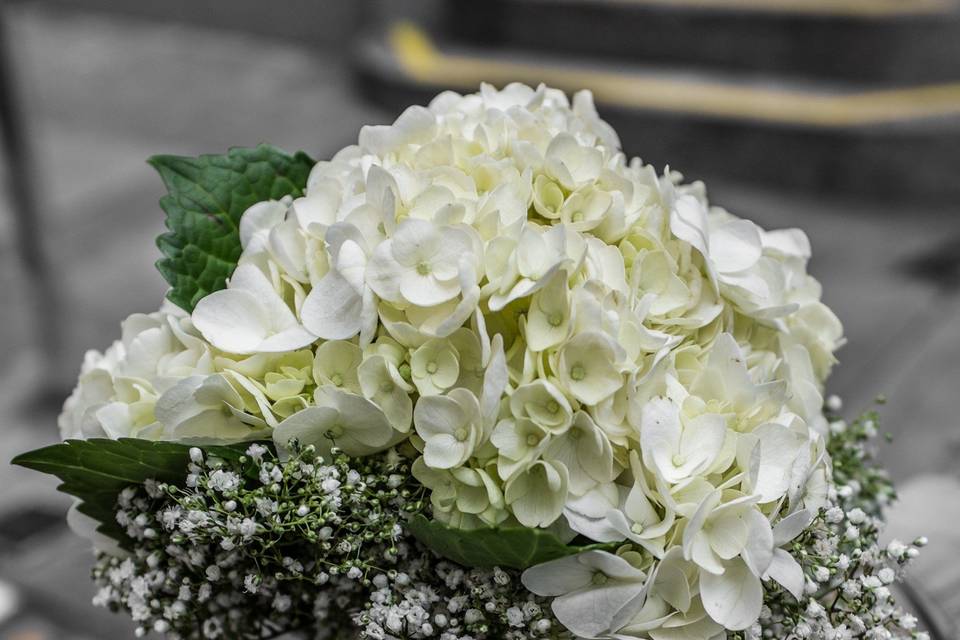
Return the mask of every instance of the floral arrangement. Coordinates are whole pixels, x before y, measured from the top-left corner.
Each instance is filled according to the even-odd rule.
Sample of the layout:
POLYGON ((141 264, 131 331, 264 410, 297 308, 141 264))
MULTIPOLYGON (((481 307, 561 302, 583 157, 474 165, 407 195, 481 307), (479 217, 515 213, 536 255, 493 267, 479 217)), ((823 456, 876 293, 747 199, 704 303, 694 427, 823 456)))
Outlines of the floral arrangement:
POLYGON ((312 638, 484 640, 570 639, 925 638, 913 618, 896 607, 888 587, 924 541, 880 547, 881 513, 894 491, 869 456, 876 415, 847 424, 823 392, 843 330, 805 269, 811 250, 802 230, 768 231, 708 203, 703 185, 624 156, 615 131, 597 116, 590 94, 514 85, 463 96, 446 91, 425 107, 410 107, 390 126, 363 127, 358 142, 324 162, 264 146, 197 158, 153 157, 169 191, 159 269, 172 287, 160 312, 127 318, 121 336, 105 353, 90 351, 59 421, 64 443, 19 456, 16 463, 57 475, 77 501, 69 521, 96 542, 96 603, 131 614, 140 633, 159 632, 169 638, 270 638, 293 632, 312 638))

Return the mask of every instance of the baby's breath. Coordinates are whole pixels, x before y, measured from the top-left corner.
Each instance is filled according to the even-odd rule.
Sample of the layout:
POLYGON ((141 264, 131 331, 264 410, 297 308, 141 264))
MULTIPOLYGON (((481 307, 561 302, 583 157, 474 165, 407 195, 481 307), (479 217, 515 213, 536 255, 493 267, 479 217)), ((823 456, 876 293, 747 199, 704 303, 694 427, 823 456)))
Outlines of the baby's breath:
POLYGON ((267 638, 284 631, 313 628, 319 618, 327 620, 333 627, 350 625, 350 612, 360 609, 372 576, 386 573, 396 558, 401 519, 424 508, 422 489, 401 479, 410 478, 408 460, 395 452, 355 461, 335 451, 328 462, 317 457, 312 447, 299 450, 283 463, 263 445, 253 444, 236 465, 192 449, 186 487, 151 483, 140 489, 128 488, 119 496, 117 519, 133 542, 133 553, 124 559, 101 555, 93 575, 101 588, 96 603, 116 609, 127 609, 139 626, 138 635, 157 630, 170 638, 267 638), (321 608, 316 593, 322 584, 329 603, 321 608))
POLYGON ((362 639, 521 640, 568 638, 550 613, 547 603, 522 588, 517 571, 469 570, 437 559, 404 531, 405 518, 425 510, 424 490, 410 476, 409 459, 392 450, 374 457, 352 459, 335 450, 329 462, 316 456, 313 448, 295 449, 291 457, 281 463, 270 449, 254 443, 237 464, 206 455, 198 448, 192 449, 186 487, 154 483, 122 491, 118 499, 117 519, 133 542, 133 552, 126 557, 100 555, 93 574, 99 588, 95 604, 131 613, 139 637, 153 631, 173 640, 230 639, 263 639, 294 631, 318 640, 362 639))

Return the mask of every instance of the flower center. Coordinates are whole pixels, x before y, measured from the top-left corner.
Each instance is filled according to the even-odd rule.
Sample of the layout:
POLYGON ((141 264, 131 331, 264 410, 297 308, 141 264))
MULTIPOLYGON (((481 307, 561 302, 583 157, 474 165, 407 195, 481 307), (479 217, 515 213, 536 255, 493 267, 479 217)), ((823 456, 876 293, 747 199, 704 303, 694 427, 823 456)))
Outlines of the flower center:
POLYGON ((527 438, 527 444, 531 447, 536 446, 540 442, 540 438, 534 434, 530 434, 527 438))
POLYGON ((572 221, 575 222, 579 222, 583 221, 584 217, 583 213, 579 211, 575 213, 574 213, 572 217, 572 221))
POLYGON ((468 433, 466 429, 461 427, 454 432, 454 436, 458 441, 462 442, 467 439, 468 433))
POLYGON ((334 425, 327 429, 325 433, 325 437, 329 439, 335 439, 340 437, 343 435, 344 431, 343 427, 339 425, 334 425))
POLYGON ((606 584, 608 581, 608 576, 600 571, 598 571, 593 574, 592 581, 593 584, 599 586, 606 584))
POLYGON ((578 364, 573 366, 570 372, 571 378, 575 381, 582 381, 586 376, 586 370, 582 365, 578 364))
POLYGON ((686 461, 686 457, 680 454, 675 454, 672 458, 672 462, 674 466, 678 467, 684 465, 686 461))
POLYGON ((425 262, 419 262, 416 267, 417 273, 422 276, 430 275, 431 271, 431 267, 429 263, 425 262))
POLYGON ((554 400, 550 400, 546 405, 546 408, 549 413, 554 414, 558 413, 560 409, 560 406, 558 402, 554 400))
POLYGON ((636 523, 631 526, 631 531, 632 529, 633 533, 638 534, 638 535, 642 533, 644 529, 643 525, 640 523, 636 523))
POLYGON ((434 375, 438 370, 438 365, 433 361, 427 363, 425 368, 428 374, 434 375))
POLYGON ((334 385, 339 387, 343 384, 343 380, 342 376, 338 373, 331 375, 331 381, 334 385))
POLYGON ((560 326, 563 320, 563 316, 560 312, 555 312, 550 314, 548 318, 548 322, 551 326, 556 327, 560 326))

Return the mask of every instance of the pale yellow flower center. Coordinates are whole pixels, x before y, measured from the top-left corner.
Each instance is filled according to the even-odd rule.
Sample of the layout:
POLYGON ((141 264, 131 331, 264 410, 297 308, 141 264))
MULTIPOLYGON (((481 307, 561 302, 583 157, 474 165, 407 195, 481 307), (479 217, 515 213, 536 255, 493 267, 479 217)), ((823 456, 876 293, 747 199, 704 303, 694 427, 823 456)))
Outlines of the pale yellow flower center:
POLYGON ((330 439, 335 439, 340 437, 344 434, 344 430, 342 426, 338 425, 333 425, 325 431, 325 436, 330 439))

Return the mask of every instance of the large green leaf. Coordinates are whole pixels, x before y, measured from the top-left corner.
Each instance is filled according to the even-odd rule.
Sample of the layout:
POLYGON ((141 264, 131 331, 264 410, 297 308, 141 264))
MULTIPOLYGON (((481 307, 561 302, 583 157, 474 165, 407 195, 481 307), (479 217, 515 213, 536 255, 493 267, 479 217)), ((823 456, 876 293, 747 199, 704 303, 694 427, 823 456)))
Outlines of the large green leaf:
POLYGON ((419 541, 442 557, 468 567, 491 567, 496 566, 523 569, 545 562, 592 549, 609 549, 617 545, 566 545, 553 534, 545 530, 520 527, 493 528, 466 530, 457 529, 418 514, 408 522, 408 529, 419 541))
POLYGON ((164 256, 157 263, 158 269, 171 286, 168 299, 189 312, 202 297, 224 287, 240 256, 239 221, 245 210, 257 202, 302 194, 314 161, 301 151, 293 156, 267 144, 253 148, 235 148, 223 155, 203 155, 197 158, 165 155, 151 157, 149 162, 160 174, 169 192, 160 201, 169 231, 158 238, 157 243, 164 256))
MULTIPOLYGON (((142 484, 149 479, 170 483, 183 483, 187 470, 190 447, 182 444, 134 439, 92 439, 88 440, 70 440, 22 454, 13 459, 12 463, 56 476, 63 482, 57 489, 82 500, 78 510, 101 523, 100 532, 122 542, 126 540, 125 532, 115 521, 117 495, 126 487, 142 484)), ((239 459, 247 445, 223 447, 202 447, 208 454, 227 459, 239 459)))

